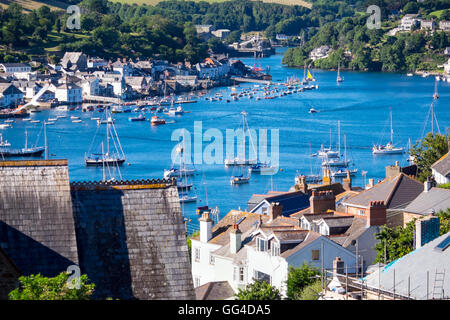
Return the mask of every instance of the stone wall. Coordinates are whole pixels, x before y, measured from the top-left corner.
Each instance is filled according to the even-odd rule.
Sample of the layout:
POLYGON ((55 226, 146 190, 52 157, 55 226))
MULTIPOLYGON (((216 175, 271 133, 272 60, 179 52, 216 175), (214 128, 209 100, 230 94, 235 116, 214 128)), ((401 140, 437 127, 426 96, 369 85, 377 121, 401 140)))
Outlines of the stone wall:
POLYGON ((78 259, 67 162, 66 160, 43 160, 41 161, 0 161, 0 246, 24 275, 41 273, 46 276, 54 276, 67 269, 69 265, 78 264, 78 259))
POLYGON ((96 298, 145 299, 195 299, 183 221, 176 187, 173 182, 155 181, 149 183, 133 181, 129 183, 114 185, 89 184, 77 183, 72 184, 72 195, 77 234, 81 270, 97 285, 96 298))

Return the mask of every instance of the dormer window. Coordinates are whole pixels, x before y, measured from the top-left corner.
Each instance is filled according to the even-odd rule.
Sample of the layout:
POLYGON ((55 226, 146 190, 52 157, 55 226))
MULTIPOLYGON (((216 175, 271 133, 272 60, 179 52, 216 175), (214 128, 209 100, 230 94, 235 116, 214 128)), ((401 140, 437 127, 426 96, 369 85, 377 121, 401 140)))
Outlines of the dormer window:
POLYGON ((268 247, 268 241, 260 237, 259 236, 256 240, 257 250, 258 251, 262 252, 267 251, 268 247))
POLYGON ((279 243, 273 242, 271 245, 271 255, 274 256, 279 256, 280 254, 280 245, 279 243))

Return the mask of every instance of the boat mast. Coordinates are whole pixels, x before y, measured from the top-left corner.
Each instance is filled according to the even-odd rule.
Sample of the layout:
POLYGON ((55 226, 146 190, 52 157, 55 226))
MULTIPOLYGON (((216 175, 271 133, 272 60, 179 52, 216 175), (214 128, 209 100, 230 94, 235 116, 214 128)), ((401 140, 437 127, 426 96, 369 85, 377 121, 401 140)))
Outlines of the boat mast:
POLYGON ((48 147, 47 138, 46 127, 46 123, 44 120, 44 132, 45 154, 45 160, 49 159, 48 158, 48 147))
POLYGON ((243 155, 244 165, 246 160, 245 149, 246 140, 245 125, 245 120, 246 112, 244 111, 242 112, 243 118, 243 155))
POLYGON ((341 156, 340 141, 340 120, 338 120, 338 148, 339 156, 341 156))
POLYGON ((104 151, 104 145, 102 140, 101 144, 102 150, 102 172, 103 176, 102 179, 104 183, 106 180, 105 166, 104 151))
POLYGON ((393 143, 393 134, 392 119, 392 111, 390 107, 390 141, 392 145, 393 143))
POLYGON ((27 149, 27 130, 25 130, 25 149, 27 149))

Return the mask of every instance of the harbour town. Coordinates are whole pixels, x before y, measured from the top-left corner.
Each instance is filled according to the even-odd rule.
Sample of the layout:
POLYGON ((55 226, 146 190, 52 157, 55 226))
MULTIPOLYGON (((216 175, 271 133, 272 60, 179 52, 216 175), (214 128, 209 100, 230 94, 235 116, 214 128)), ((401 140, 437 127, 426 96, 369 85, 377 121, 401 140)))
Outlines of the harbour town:
MULTIPOLYGON (((158 300, 259 300, 281 300, 449 300, 448 279, 450 224, 450 125, 450 53, 441 49, 445 62, 425 70, 391 72, 350 68, 355 54, 319 42, 305 57, 303 53, 310 44, 300 37, 277 34, 273 39, 254 31, 227 42, 233 30, 201 20, 184 28, 195 31, 195 41, 185 29, 186 42, 200 46, 201 41, 214 43, 201 58, 163 59, 160 52, 152 57, 113 57, 81 50, 61 50, 59 59, 0 62, 0 299, 31 299, 24 282, 62 277, 62 290, 83 295, 83 299, 158 300), (324 67, 338 52, 342 54, 335 67, 324 67), (82 289, 74 288, 68 277, 74 272, 82 289)), ((428 24, 421 16, 393 12, 399 26, 390 34, 436 31, 449 38, 446 22, 428 24)), ((53 299, 42 294, 38 300, 53 299)))

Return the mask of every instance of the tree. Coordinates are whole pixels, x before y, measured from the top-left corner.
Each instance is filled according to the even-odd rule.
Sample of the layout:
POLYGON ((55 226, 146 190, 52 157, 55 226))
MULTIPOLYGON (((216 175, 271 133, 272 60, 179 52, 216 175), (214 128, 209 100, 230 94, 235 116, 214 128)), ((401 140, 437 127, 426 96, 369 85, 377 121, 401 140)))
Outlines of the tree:
POLYGON ((86 275, 82 275, 80 278, 79 288, 75 287, 71 288, 68 281, 70 274, 67 272, 61 272, 58 276, 51 278, 44 277, 40 274, 27 276, 22 276, 19 278, 20 286, 9 293, 9 299, 12 300, 89 300, 94 292, 95 285, 91 283, 86 275))
POLYGON ((317 280, 312 283, 306 286, 301 292, 298 300, 317 300, 319 296, 319 295, 322 291, 322 284, 320 280, 317 280))
POLYGON ((418 168, 419 173, 417 179, 423 183, 427 178, 431 176, 431 166, 444 155, 449 152, 448 147, 449 140, 449 136, 437 134, 428 133, 426 137, 415 144, 410 151, 410 155, 411 155, 415 158, 415 162, 418 168))
POLYGON ((264 281, 255 280, 253 283, 249 284, 243 289, 239 289, 235 296, 236 300, 281 300, 281 296, 279 290, 272 286, 268 282, 264 281))
MULTIPOLYGON (((384 262, 384 259, 388 263, 398 259, 414 250, 415 220, 408 222, 405 228, 401 227, 390 228, 386 226, 383 226, 379 233, 375 234, 375 238, 379 240, 375 247, 377 254, 376 262, 384 262), (385 241, 386 243, 386 259, 385 256, 385 241)), ((450 207, 447 210, 438 212, 436 216, 440 218, 440 235, 450 232, 450 207)))
POLYGON ((320 274, 316 268, 312 267, 305 263, 300 267, 296 268, 292 267, 289 268, 289 271, 287 283, 287 295, 288 299, 295 300, 299 300, 302 292, 305 287, 315 282, 316 280, 316 276, 320 274))

